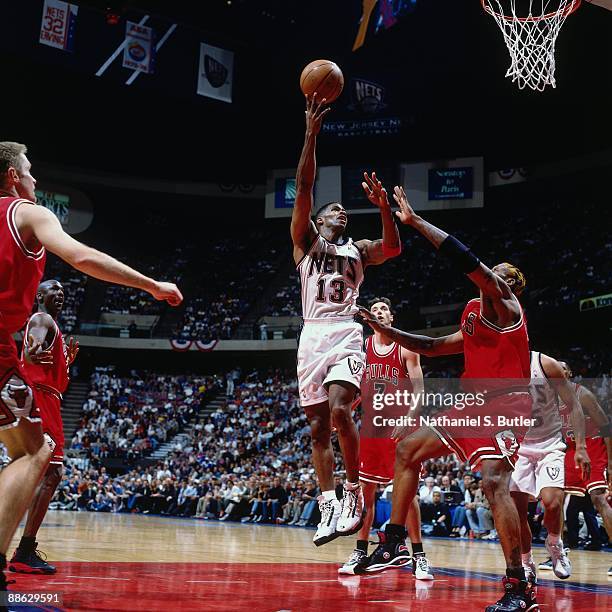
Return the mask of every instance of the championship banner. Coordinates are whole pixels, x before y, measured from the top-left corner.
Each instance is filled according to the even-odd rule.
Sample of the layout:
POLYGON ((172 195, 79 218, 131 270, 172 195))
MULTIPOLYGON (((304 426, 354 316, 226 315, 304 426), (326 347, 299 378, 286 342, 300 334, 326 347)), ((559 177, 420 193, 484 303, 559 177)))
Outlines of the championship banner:
POLYGON ((233 69, 234 53, 228 50, 212 46, 205 43, 200 43, 200 53, 197 94, 223 101, 231 103, 232 99, 233 69))
POLYGON ((78 6, 59 0, 45 0, 43 10, 39 39, 39 43, 59 49, 67 51, 72 51, 76 21, 78 10, 78 6))
POLYGON ((155 36, 153 28, 141 25, 127 20, 126 25, 126 33, 123 60, 123 67, 148 74, 152 74, 154 70, 155 48, 154 42, 155 36))

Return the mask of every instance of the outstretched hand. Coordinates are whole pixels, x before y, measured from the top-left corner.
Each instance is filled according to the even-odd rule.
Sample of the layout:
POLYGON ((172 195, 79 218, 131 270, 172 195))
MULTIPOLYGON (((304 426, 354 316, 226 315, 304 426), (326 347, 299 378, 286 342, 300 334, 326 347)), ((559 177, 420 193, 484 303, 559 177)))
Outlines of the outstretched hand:
POLYGON ((79 345, 78 341, 75 341, 74 337, 70 337, 67 347, 67 357, 68 365, 70 365, 74 362, 79 351, 79 345))
POLYGON ((416 215, 409 203, 403 187, 395 185, 393 197, 399 206, 400 210, 395 213, 396 215, 402 223, 408 225, 412 223, 416 215))
POLYGON ((362 182, 362 186, 369 201, 379 208, 390 207, 386 191, 381 182, 377 177, 375 172, 372 172, 370 177, 367 172, 364 172, 364 181, 362 182))
POLYGON ((317 94, 316 92, 311 96, 306 96, 306 129, 316 135, 319 133, 322 125, 322 121, 325 115, 331 110, 331 106, 325 106, 326 98, 322 98, 319 102, 317 99, 317 94))
POLYGON ((358 316, 362 318, 374 331, 383 332, 386 325, 380 323, 376 317, 368 310, 362 306, 358 306, 359 309, 358 316))
POLYGON ((37 340, 31 336, 28 339, 28 347, 27 352, 29 360, 32 364, 39 365, 53 365, 54 361, 52 352, 49 350, 44 350, 42 347, 42 342, 37 340))

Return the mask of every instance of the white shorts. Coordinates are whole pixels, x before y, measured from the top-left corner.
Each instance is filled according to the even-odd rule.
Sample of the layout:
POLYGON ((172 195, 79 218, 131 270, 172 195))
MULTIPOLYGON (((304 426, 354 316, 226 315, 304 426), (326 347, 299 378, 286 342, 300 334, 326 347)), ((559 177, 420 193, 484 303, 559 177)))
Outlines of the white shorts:
POLYGON ((565 489, 565 474, 564 463, 566 446, 560 436, 552 440, 536 442, 523 441, 520 447, 516 464, 510 480, 510 490, 529 494, 537 498, 543 488, 550 487, 565 489))
POLYGON ((362 326, 351 318, 335 322, 325 320, 305 322, 299 341, 297 370, 300 398, 300 402, 303 407, 325 402, 328 398, 327 385, 333 382, 342 381, 350 383, 359 389, 365 368, 365 355, 363 351, 363 335, 362 326))

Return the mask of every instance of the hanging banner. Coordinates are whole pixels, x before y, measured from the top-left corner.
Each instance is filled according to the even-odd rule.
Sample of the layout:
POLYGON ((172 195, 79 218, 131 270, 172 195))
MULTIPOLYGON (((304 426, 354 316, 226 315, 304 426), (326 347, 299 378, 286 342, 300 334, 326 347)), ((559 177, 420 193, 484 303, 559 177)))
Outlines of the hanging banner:
POLYGON ((199 74, 198 75, 197 94, 231 103, 232 99, 233 67, 234 53, 228 50, 212 46, 201 42, 200 49, 199 74))
POLYGON ((39 39, 39 43, 59 49, 67 51, 72 51, 78 6, 59 0, 45 0, 43 8, 42 19, 39 39))
POLYGON ((123 59, 123 67, 148 74, 153 73, 154 69, 155 49, 154 40, 155 34, 153 29, 149 27, 140 25, 130 21, 126 21, 126 34, 123 59))

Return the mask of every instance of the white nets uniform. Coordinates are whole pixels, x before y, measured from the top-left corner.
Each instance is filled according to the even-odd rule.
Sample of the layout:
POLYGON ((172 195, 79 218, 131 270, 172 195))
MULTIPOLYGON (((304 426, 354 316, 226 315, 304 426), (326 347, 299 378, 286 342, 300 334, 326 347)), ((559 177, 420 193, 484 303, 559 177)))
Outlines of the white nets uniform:
POLYGON ((353 384, 358 390, 365 367, 362 326, 354 320, 354 315, 358 312, 357 301, 364 275, 361 254, 350 237, 341 245, 334 244, 319 235, 297 267, 300 277, 304 324, 299 341, 297 369, 301 406, 309 406, 328 400, 327 385, 335 381, 343 381, 353 384))
POLYGON ((548 487, 564 488, 565 482, 564 462, 566 447, 562 434, 562 420, 559 408, 560 402, 557 393, 548 380, 542 368, 540 352, 531 351, 531 380, 532 394, 534 399, 532 417, 537 420, 527 432, 519 450, 518 457, 510 485, 511 490, 523 492, 538 497, 543 488, 548 487))

